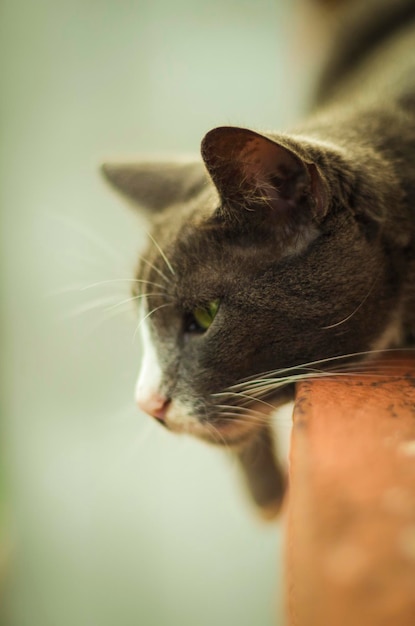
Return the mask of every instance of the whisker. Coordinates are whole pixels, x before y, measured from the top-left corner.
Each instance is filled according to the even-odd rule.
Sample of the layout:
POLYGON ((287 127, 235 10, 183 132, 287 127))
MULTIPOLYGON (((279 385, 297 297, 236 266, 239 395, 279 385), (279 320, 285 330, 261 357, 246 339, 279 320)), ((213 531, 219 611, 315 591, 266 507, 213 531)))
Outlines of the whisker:
POLYGON ((144 294, 139 294, 123 300, 109 307, 107 310, 110 310, 118 307, 124 304, 137 300, 150 296, 156 296, 165 297, 165 293, 146 293, 144 294))
MULTIPOLYGON (((344 377, 349 377, 353 374, 363 377, 373 378, 373 376, 386 378, 390 378, 391 374, 388 365, 385 365, 385 372, 378 369, 372 371, 362 371, 349 369, 349 371, 330 371, 312 372, 290 376, 283 379, 277 378, 275 380, 269 379, 269 382, 255 385, 255 387, 244 387, 244 395, 248 396, 254 399, 258 398, 261 394, 265 395, 289 384, 296 383, 311 379, 333 378, 344 377)), ((398 375, 403 366, 396 362, 395 369, 398 375)))
POLYGON ((268 389, 272 390, 272 389, 285 386, 294 383, 309 379, 339 376, 346 376, 351 375, 347 372, 333 372, 322 371, 318 372, 308 372, 295 375, 296 374, 281 378, 269 379, 269 381, 257 385, 253 388, 245 389, 245 393, 251 392, 266 393, 268 389))
POLYGON ((84 291, 92 288, 106 284, 117 282, 128 282, 144 284, 151 285, 164 290, 165 289, 165 285, 142 279, 130 278, 121 278, 117 279, 111 279, 100 281, 84 286, 79 287, 79 291, 84 291))
POLYGON ((103 308, 107 305, 111 305, 117 297, 114 293, 113 295, 95 299, 95 300, 85 303, 79 306, 73 310, 69 312, 64 315, 64 319, 70 319, 87 312, 91 311, 95 309, 103 308))
POLYGON ((214 407, 220 409, 219 413, 222 415, 222 411, 230 410, 234 411, 235 410, 239 410, 243 412, 244 415, 248 412, 254 414, 254 413, 258 415, 259 416, 264 417, 264 414, 259 411, 256 410, 251 408, 239 405, 218 404, 214 407))
POLYGON ((272 378, 273 377, 261 378, 255 379, 251 381, 248 381, 234 385, 230 389, 234 391, 251 389, 255 389, 256 387, 260 387, 267 384, 276 382, 277 381, 281 383, 285 383, 289 382, 294 375, 289 376, 281 377, 276 376, 272 378))
MULTIPOLYGON (((360 357, 392 353, 395 352, 404 352, 406 351, 413 352, 415 348, 391 348, 387 349, 370 350, 329 357, 287 367, 265 371, 255 375, 249 376, 241 380, 237 383, 226 388, 226 389, 231 390, 240 388, 243 385, 256 380, 260 377, 280 377, 280 375, 295 370, 308 368, 317 365, 322 365, 328 363, 360 357)), ((356 363, 355 365, 364 365, 361 363, 356 363)))
POLYGON ((133 343, 139 330, 144 321, 157 311, 163 308, 168 306, 172 306, 174 304, 171 302, 167 302, 169 303, 164 303, 154 308, 145 315, 139 322, 134 332, 133 339, 133 343))
MULTIPOLYGON (((165 286, 152 281, 130 278, 132 279, 110 279, 99 281, 86 285, 83 283, 72 285, 55 290, 47 295, 51 297, 69 293, 81 293, 88 290, 108 284, 124 282, 144 284, 152 286, 163 290, 163 294, 149 294, 152 295, 156 295, 165 296, 165 286)), ((125 294, 125 289, 119 295, 125 294)), ((114 298, 116 295, 114 292, 114 298)), ((141 298, 141 294, 138 294, 141 298)))
POLYGON ((113 319, 121 315, 126 315, 126 320, 129 324, 130 322, 134 323, 135 319, 135 315, 133 314, 133 310, 129 307, 124 310, 119 309, 113 310, 104 309, 105 315, 100 316, 96 321, 96 323, 93 328, 92 332, 96 331, 103 323, 108 322, 113 319), (128 314, 131 317, 127 318, 128 314))
MULTIPOLYGON (((245 389, 245 393, 256 392, 263 392, 269 388, 271 389, 308 379, 313 378, 331 377, 337 375, 341 375, 341 372, 313 371, 297 374, 284 377, 277 377, 274 379, 270 378, 259 381, 255 381, 255 387, 245 389)), ((348 375, 348 373, 343 373, 343 375, 348 375)))
POLYGON ((176 275, 175 274, 174 270, 171 264, 163 250, 162 250, 160 246, 151 234, 151 233, 147 232, 148 237, 149 237, 158 250, 160 254, 165 262, 172 275, 176 275))
MULTIPOLYGON (((322 378, 350 377, 351 373, 364 377, 372 377, 374 376, 388 378, 391 376, 391 369, 396 371, 398 375, 402 368, 401 364, 398 360, 395 364, 387 362, 383 369, 378 366, 373 367, 373 363, 345 364, 339 367, 335 371, 325 370, 313 370, 283 377, 267 378, 261 378, 235 385, 220 393, 212 394, 212 397, 226 397, 230 395, 233 397, 245 400, 245 404, 238 405, 246 409, 249 402, 261 401, 259 397, 269 394, 290 384, 296 383, 311 379, 322 378)), ((265 404, 271 406, 269 402, 265 404)))
POLYGON ((257 426, 259 425, 262 426, 266 425, 270 423, 270 419, 268 416, 268 420, 264 415, 262 418, 248 414, 246 415, 236 414, 238 413, 228 412, 220 415, 221 423, 222 421, 231 422, 237 424, 249 424, 257 426))
POLYGON ((269 423, 269 417, 263 416, 262 415, 262 419, 257 416, 248 414, 242 415, 237 413, 227 412, 219 415, 221 420, 227 421, 235 423, 247 424, 248 423, 259 424, 263 425, 269 423))
POLYGON ((321 327, 322 330, 332 329, 341 325, 345 323, 351 319, 360 309, 364 304, 372 292, 378 280, 378 276, 376 276, 374 281, 368 292, 359 304, 352 313, 351 313, 343 319, 338 322, 325 326, 321 327))
MULTIPOLYGON (((47 294, 49 297, 62 295, 70 293, 80 293, 90 288, 90 285, 87 286, 83 283, 79 283, 77 284, 69 285, 65 287, 62 287, 52 291, 47 294)), ((117 291, 117 293, 125 293, 125 289, 121 291, 117 291)))
MULTIPOLYGON (((221 392, 212 394, 211 393, 212 397, 217 397, 224 396, 229 397, 229 396, 248 399, 249 400, 253 400, 254 398, 253 397, 241 392, 221 392)), ((261 399, 255 398, 255 401, 265 405, 275 410, 276 407, 265 401, 261 399)))
POLYGON ((223 443, 224 446, 229 449, 229 447, 225 439, 221 433, 209 422, 205 422, 204 425, 212 434, 214 439, 217 443, 223 443))
POLYGON ((159 274, 168 284, 170 283, 170 279, 163 272, 147 259, 143 257, 140 256, 139 259, 142 262, 146 264, 159 274))

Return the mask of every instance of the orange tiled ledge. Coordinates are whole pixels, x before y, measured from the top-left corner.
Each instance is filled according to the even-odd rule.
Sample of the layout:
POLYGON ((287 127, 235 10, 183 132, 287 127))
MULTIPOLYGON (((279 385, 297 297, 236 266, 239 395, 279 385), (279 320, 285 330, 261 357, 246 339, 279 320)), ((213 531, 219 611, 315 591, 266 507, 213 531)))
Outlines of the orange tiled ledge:
POLYGON ((304 382, 298 385, 291 447, 290 482, 286 535, 286 600, 289 626, 415 626, 415 360, 395 357, 381 360, 374 375, 363 374, 304 382))

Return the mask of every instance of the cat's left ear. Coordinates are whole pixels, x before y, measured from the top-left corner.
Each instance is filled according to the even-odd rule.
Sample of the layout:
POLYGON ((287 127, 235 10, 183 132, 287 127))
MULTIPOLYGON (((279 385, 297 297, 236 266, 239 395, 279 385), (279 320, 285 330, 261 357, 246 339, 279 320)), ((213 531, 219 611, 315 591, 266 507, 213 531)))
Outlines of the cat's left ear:
POLYGON ((150 212, 158 212, 171 205, 181 202, 186 202, 201 192, 207 183, 206 171, 202 163, 197 161, 173 162, 156 162, 106 163, 101 166, 102 173, 113 188, 135 204, 150 212))
POLYGON ((263 214, 265 210, 287 215, 299 210, 304 211, 318 221, 324 217, 328 209, 326 186, 315 164, 302 158, 291 148, 248 129, 233 127, 218 127, 209 132, 202 141, 201 152, 208 171, 219 193, 222 203, 222 210, 231 214, 243 210, 259 212, 263 214))

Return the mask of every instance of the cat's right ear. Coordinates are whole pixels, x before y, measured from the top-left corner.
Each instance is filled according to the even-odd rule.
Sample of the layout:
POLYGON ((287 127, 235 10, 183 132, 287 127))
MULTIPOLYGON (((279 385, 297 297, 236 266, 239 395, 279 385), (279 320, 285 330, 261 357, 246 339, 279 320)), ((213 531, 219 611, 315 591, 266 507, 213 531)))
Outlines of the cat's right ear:
POLYGON ((202 163, 194 161, 195 162, 159 162, 117 163, 104 163, 101 167, 101 171, 104 177, 114 189, 134 204, 149 212, 158 212, 174 204, 188 201, 193 197, 200 193, 207 183, 206 171, 202 163))

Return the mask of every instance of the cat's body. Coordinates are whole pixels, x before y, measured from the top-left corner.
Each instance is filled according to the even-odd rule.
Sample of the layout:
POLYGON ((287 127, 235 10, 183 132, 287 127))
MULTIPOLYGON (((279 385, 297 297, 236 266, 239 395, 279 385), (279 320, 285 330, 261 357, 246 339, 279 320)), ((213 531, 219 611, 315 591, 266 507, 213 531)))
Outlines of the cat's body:
POLYGON ((138 290, 142 294, 143 332, 147 348, 137 389, 138 403, 173 431, 192 433, 207 440, 235 446, 256 501, 267 510, 280 501, 283 481, 272 456, 267 422, 271 408, 291 397, 294 384, 286 385, 288 374, 309 375, 308 362, 324 368, 326 359, 410 344, 415 335, 415 2, 380 2, 384 10, 368 19, 367 10, 344 11, 357 34, 355 41, 348 32, 333 49, 321 86, 317 105, 311 115, 290 133, 260 133, 226 126, 209 132, 202 143, 203 164, 148 164, 104 166, 107 178, 128 197, 145 206, 152 222, 152 238, 138 272, 138 290))

